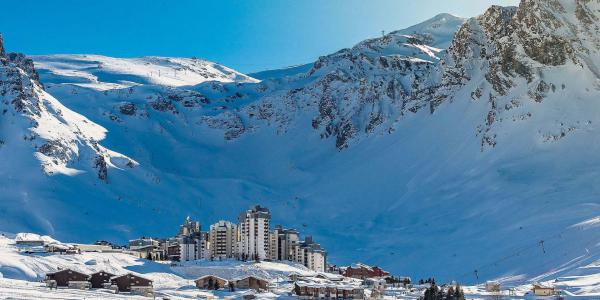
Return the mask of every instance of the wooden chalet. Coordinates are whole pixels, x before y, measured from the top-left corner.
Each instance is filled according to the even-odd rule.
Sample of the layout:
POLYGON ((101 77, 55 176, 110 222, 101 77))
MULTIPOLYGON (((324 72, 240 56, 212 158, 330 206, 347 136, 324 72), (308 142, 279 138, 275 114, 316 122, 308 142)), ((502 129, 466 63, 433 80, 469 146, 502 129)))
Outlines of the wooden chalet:
POLYGON ((487 281, 485 285, 485 288, 487 292, 491 292, 495 293, 500 292, 501 288, 501 284, 499 282, 493 281, 487 281))
POLYGON ((213 290, 225 288, 229 285, 227 280, 217 276, 211 275, 205 275, 195 280, 196 287, 202 290, 213 290))
POLYGON ((265 279, 253 276, 248 276, 235 280, 235 287, 241 289, 253 289, 257 291, 264 291, 268 290, 269 285, 269 281, 265 279))
POLYGON ((116 276, 115 275, 107 272, 101 271, 100 271, 90 275, 90 279, 89 279, 92 288, 103 288, 106 284, 110 284, 111 282, 111 278, 116 276))
POLYGON ((295 282, 303 278, 303 275, 297 272, 290 272, 288 276, 288 277, 291 282, 295 282))
POLYGON ((124 275, 112 277, 110 281, 112 285, 116 286, 118 292, 131 292, 133 287, 152 287, 154 283, 150 280, 130 273, 124 275))
POLYGON ((64 269, 66 270, 62 270, 52 273, 46 274, 44 282, 48 282, 52 281, 55 282, 55 286, 60 287, 68 287, 70 282, 77 282, 88 281, 89 275, 79 272, 68 269, 64 269))
POLYGON ((555 288, 553 287, 543 286, 539 284, 533 284, 533 286, 532 291, 535 296, 552 296, 557 294, 555 288))

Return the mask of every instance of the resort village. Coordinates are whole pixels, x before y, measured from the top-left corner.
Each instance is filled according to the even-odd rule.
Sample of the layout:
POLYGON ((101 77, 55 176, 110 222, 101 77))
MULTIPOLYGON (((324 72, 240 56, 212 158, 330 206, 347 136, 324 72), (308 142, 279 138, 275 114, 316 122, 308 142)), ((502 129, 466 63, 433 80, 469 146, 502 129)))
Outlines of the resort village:
POLYGON ((129 241, 128 249, 140 257, 155 260, 179 261, 235 259, 246 261, 250 260, 255 261, 265 260, 280 261, 293 261, 301 264, 314 271, 323 272, 326 267, 326 251, 309 236, 307 235, 302 242, 298 231, 294 229, 285 229, 278 224, 272 231, 270 224, 271 214, 268 208, 262 207, 257 205, 240 214, 237 224, 227 221, 220 221, 211 225, 208 231, 203 231, 200 222, 194 221, 188 217, 180 227, 178 236, 168 238, 148 238, 144 237, 129 241))
MULTIPOLYGON (((168 238, 144 237, 130 240, 126 246, 119 246, 107 241, 98 241, 93 244, 76 244, 60 242, 49 237, 26 233, 16 234, 12 240, 2 234, 0 241, 0 270, 21 270, 26 274, 35 270, 22 290, 26 290, 37 281, 36 292, 42 289, 57 295, 67 294, 70 298, 127 299, 131 297, 151 297, 162 299, 329 299, 396 299, 463 300, 473 288, 462 288, 455 282, 439 285, 432 278, 415 282, 406 276, 395 276, 380 268, 359 263, 344 267, 328 264, 326 251, 308 235, 301 239, 299 231, 277 225, 271 228, 271 213, 269 209, 257 205, 240 214, 236 223, 220 220, 203 231, 200 222, 187 217, 179 227, 177 235, 168 238)), ((559 292, 556 288, 537 284, 525 291, 506 288, 497 282, 488 282, 476 288, 478 295, 493 297, 511 297, 519 293, 545 297, 555 297, 559 292)), ((11 290, 17 284, 23 281, 10 281, 11 290)), ((2 280, 0 280, 0 299, 2 299, 2 280)), ((64 299, 59 295, 54 299, 64 299)))

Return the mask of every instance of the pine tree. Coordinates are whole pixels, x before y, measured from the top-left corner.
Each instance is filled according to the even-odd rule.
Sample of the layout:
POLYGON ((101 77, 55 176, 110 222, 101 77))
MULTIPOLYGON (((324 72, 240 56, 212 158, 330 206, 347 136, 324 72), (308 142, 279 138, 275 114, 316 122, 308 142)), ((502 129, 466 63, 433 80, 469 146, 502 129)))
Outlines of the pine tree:
POLYGON ((457 284, 454 295, 455 295, 454 299, 457 300, 465 300, 465 296, 463 291, 461 287, 457 284))
POLYGON ((439 292, 439 288, 437 287, 438 286, 433 284, 425 291, 424 300, 438 300, 439 292))
POLYGON ((450 286, 445 297, 445 300, 454 300, 455 298, 455 291, 453 286, 450 286))

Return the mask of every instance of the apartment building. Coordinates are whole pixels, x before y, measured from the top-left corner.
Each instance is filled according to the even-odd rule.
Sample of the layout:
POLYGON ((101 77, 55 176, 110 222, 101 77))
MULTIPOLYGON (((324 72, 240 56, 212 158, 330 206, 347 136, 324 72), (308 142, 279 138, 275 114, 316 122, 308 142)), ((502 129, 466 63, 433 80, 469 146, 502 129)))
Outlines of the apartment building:
POLYGON ((242 259, 267 259, 270 255, 269 245, 270 241, 270 223, 271 215, 269 209, 257 205, 239 215, 239 231, 240 235, 239 248, 239 254, 242 259))
POLYGON ((237 257, 238 253, 238 226, 232 222, 226 221, 220 221, 211 225, 209 233, 210 251, 212 258, 218 259, 231 258, 237 257))
POLYGON ((293 250, 295 245, 299 244, 299 232, 294 229, 283 229, 281 225, 277 225, 274 229, 270 236, 270 253, 269 258, 273 260, 281 260, 279 261, 287 260, 294 261, 294 256, 293 250))

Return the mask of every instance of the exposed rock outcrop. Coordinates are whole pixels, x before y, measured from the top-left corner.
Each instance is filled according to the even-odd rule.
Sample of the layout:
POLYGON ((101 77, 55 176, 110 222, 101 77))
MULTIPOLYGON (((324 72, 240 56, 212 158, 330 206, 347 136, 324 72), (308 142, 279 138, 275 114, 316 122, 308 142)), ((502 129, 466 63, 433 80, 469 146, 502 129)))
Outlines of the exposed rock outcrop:
POLYGON ((32 60, 20 53, 5 53, 0 37, 0 47, 2 51, 0 57, 0 110, 2 114, 0 121, 0 127, 11 132, 0 132, 0 138, 7 147, 20 143, 26 143, 31 149, 33 154, 40 162, 43 171, 49 175, 62 173, 67 174, 73 174, 78 169, 98 169, 98 178, 106 180, 109 168, 114 167, 106 158, 116 158, 136 164, 133 160, 103 147, 96 142, 103 138, 105 130, 82 116, 70 110, 45 91, 39 80, 39 76, 32 60), (13 138, 6 138, 2 136, 9 134, 13 138), (23 138, 14 138, 19 135, 23 138), (101 157, 102 161, 95 158, 101 157))

